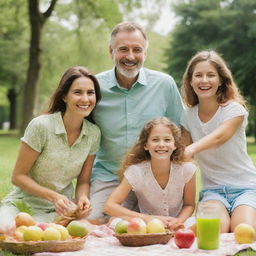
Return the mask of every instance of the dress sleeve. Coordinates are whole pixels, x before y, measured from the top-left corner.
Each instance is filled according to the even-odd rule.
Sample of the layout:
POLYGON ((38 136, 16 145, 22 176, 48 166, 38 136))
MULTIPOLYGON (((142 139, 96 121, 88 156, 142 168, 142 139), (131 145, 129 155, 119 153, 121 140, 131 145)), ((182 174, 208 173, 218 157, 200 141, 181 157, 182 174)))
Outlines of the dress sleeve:
POLYGON ((187 162, 183 164, 183 175, 184 183, 188 183, 190 181, 194 174, 197 168, 196 165, 191 162, 187 162))
POLYGON ((242 105, 236 102, 232 102, 225 106, 224 109, 223 114, 223 118, 222 120, 223 122, 233 118, 236 117, 240 116, 244 116, 243 126, 244 125, 248 124, 247 123, 248 112, 247 111, 242 105))
POLYGON ((40 118, 35 118, 31 120, 31 121, 28 125, 25 131, 24 135, 21 139, 21 141, 25 142, 27 144, 33 149, 38 152, 42 152, 43 149, 46 141, 47 133, 46 129, 43 124, 40 120, 40 118))
POLYGON ((136 165, 131 165, 133 166, 128 167, 126 171, 125 170, 124 175, 128 182, 132 187, 132 190, 136 190, 136 188, 140 187, 140 171, 136 165))
POLYGON ((100 143, 101 134, 100 130, 96 125, 94 128, 94 133, 90 136, 93 136, 93 140, 92 145, 90 150, 89 155, 95 155, 99 149, 100 143))

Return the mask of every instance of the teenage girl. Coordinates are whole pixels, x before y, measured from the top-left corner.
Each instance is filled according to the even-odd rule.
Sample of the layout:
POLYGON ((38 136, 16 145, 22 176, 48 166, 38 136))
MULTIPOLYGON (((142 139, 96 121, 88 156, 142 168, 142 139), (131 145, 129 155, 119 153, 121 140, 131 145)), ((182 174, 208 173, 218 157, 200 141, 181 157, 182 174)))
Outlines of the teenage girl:
POLYGON ((188 159, 195 157, 198 162, 202 175, 202 190, 200 194, 200 200, 205 201, 214 202, 218 204, 221 210, 222 233, 232 231, 240 223, 247 223, 255 226, 256 222, 256 169, 253 164, 247 153, 246 137, 245 130, 247 123, 248 112, 247 111, 245 101, 240 93, 238 88, 233 79, 230 71, 222 57, 214 51, 202 51, 195 55, 189 62, 183 78, 183 84, 182 88, 184 100, 188 108, 183 114, 181 123, 183 127, 183 137, 187 146, 185 150, 185 158, 188 159))
POLYGON ((147 222, 153 218, 160 218, 169 229, 176 229, 181 226, 193 213, 195 204, 195 171, 196 167, 191 163, 183 163, 183 156, 184 148, 181 143, 180 129, 166 117, 160 117, 147 122, 142 131, 138 140, 126 157, 119 173, 122 178, 120 185, 115 189, 105 204, 105 213, 116 217, 124 216, 128 219, 134 217, 139 217, 143 219, 147 222), (136 212, 125 208, 122 204, 132 189, 135 192, 138 202, 140 212, 136 212))

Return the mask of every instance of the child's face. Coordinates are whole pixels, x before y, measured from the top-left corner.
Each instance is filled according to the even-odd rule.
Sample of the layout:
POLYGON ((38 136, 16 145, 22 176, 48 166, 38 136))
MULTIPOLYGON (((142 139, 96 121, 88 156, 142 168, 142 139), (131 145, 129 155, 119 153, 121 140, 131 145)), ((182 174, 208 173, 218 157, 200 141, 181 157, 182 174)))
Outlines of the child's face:
POLYGON ((221 84, 220 76, 219 76, 218 72, 214 66, 208 61, 204 61, 197 63, 195 66, 194 71, 192 76, 191 85, 194 91, 197 95, 199 99, 199 100, 212 98, 216 99, 216 93, 218 89, 218 88, 221 84))
POLYGON ((166 159, 170 160, 170 157, 175 149, 176 149, 175 145, 175 141, 170 128, 164 125, 160 124, 159 124, 151 130, 146 144, 144 147, 145 150, 149 151, 150 155, 151 155, 151 159, 155 159, 162 160, 166 159))

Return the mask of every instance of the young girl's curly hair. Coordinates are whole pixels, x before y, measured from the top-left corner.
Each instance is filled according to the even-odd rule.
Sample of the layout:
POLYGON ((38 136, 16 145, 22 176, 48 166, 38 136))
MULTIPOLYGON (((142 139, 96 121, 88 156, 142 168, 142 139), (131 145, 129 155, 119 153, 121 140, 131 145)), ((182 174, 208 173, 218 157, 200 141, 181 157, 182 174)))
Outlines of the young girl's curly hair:
POLYGON ((149 153, 144 147, 146 144, 152 129, 158 125, 163 125, 169 128, 173 136, 175 141, 175 145, 176 149, 173 152, 169 160, 173 162, 179 164, 183 162, 184 147, 181 143, 181 132, 180 128, 166 117, 158 117, 147 122, 144 126, 136 143, 126 155, 124 159, 118 172, 118 177, 122 180, 124 171, 130 166, 136 164, 149 160, 151 158, 149 153))

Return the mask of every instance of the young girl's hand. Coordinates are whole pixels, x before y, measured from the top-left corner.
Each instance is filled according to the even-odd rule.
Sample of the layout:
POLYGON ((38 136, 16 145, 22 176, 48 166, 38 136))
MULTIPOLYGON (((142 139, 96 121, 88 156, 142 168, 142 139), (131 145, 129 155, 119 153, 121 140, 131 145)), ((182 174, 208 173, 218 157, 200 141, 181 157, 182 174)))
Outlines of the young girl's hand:
POLYGON ((173 218, 172 220, 168 221, 167 226, 167 228, 173 231, 175 231, 179 229, 184 228, 184 224, 177 219, 178 218, 173 218))
POLYGON ((77 207, 76 214, 77 218, 84 218, 88 217, 91 212, 91 208, 92 210, 89 199, 85 196, 83 196, 79 198, 77 203, 77 207))

